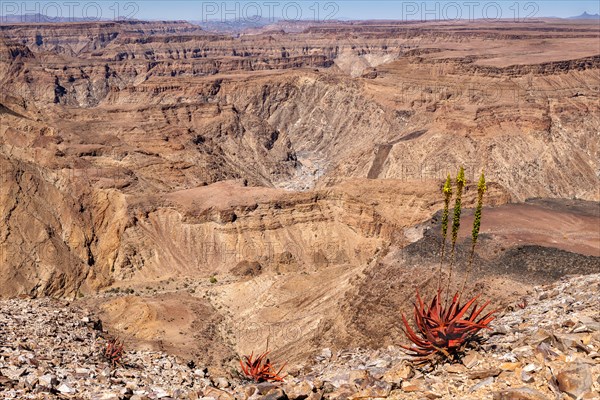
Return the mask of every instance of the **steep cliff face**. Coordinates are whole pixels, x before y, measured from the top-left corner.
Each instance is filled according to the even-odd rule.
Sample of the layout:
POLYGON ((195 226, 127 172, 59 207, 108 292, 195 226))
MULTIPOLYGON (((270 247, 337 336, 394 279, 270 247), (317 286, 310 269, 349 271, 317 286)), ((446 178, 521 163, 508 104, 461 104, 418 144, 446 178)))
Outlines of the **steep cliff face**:
MULTIPOLYGON (((460 163, 467 165, 471 179, 484 167, 492 180, 505 184, 516 199, 545 196, 596 199, 597 169, 597 103, 593 88, 598 77, 593 71, 573 72, 565 76, 548 76, 530 81, 520 78, 508 83, 496 78, 480 77, 466 78, 458 85, 449 74, 438 83, 428 84, 405 75, 419 76, 416 67, 394 64, 382 70, 377 83, 363 80, 348 83, 339 78, 310 72, 278 74, 250 79, 226 78, 215 80, 205 78, 185 83, 179 80, 147 82, 124 90, 112 90, 91 113, 82 109, 63 110, 59 124, 69 126, 77 146, 57 145, 71 155, 88 155, 91 165, 102 159, 125 171, 135 168, 134 176, 143 175, 165 190, 181 189, 224 179, 245 179, 252 184, 305 188, 349 177, 412 179, 440 177, 460 163), (167 164, 180 174, 175 180, 168 174, 155 173, 157 166, 167 164), (485 89, 485 81, 491 81, 491 89, 485 89), (92 131, 101 138, 95 142, 92 131), (589 87, 578 85, 583 80, 589 87), (559 84, 562 90, 553 90, 559 84)), ((48 90, 47 99, 54 95, 48 90)))
POLYGON ((89 213, 83 212, 74 197, 57 189, 44 175, 47 171, 41 170, 30 164, 1 157, 0 162, 2 185, 1 202, 3 221, 0 233, 0 253, 3 267, 0 272, 0 280, 4 296, 28 293, 40 295, 68 295, 77 290, 86 277, 93 260, 90 248, 91 234, 89 213))

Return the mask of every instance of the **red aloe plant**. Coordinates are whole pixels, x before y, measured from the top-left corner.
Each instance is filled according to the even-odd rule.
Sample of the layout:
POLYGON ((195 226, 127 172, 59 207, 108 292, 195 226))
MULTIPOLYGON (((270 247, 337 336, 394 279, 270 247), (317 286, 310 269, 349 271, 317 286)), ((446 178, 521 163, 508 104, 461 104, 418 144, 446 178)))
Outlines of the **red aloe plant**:
POLYGON ((123 342, 116 338, 115 338, 108 341, 104 350, 104 356, 111 364, 113 368, 117 365, 121 363, 123 355, 124 346, 123 342))
POLYGON ((259 355, 255 358, 254 357, 253 351, 250 356, 245 356, 240 361, 240 365, 243 375, 257 383, 264 382, 281 382, 286 377, 280 375, 281 372, 286 364, 284 364, 278 371, 274 368, 267 356, 269 353, 268 351, 259 355))
POLYGON ((456 292, 450 306, 443 306, 440 301, 441 291, 439 289, 428 308, 426 307, 417 289, 417 301, 414 305, 414 314, 417 332, 411 328, 404 314, 402 314, 405 334, 414 345, 411 347, 399 345, 403 348, 413 353, 413 355, 423 360, 439 355, 446 358, 457 355, 464 345, 473 340, 480 329, 489 329, 488 325, 494 319, 493 315, 497 310, 489 312, 478 319, 483 310, 488 306, 489 301, 478 307, 476 302, 479 295, 460 305, 460 294, 456 292), (470 309, 468 317, 466 316, 470 309))
POLYGON ((450 259, 449 274, 444 304, 440 300, 442 293, 441 287, 442 267, 444 260, 444 250, 449 211, 448 207, 452 193, 449 174, 442 190, 445 204, 442 221, 442 249, 440 259, 439 279, 437 293, 427 308, 418 291, 416 295, 417 301, 414 305, 414 316, 417 329, 416 332, 411 328, 404 314, 402 316, 405 334, 414 346, 400 346, 422 361, 437 356, 444 358, 458 358, 465 345, 477 338, 478 332, 482 329, 489 329, 488 325, 494 319, 493 315, 497 310, 492 311, 480 317, 484 309, 489 305, 489 301, 478 307, 476 302, 480 295, 476 295, 461 306, 460 299, 468 279, 472 264, 480 227, 483 202, 483 196, 486 190, 485 178, 482 171, 478 186, 478 199, 473 226, 471 253, 465 279, 461 291, 457 291, 449 305, 448 298, 450 291, 456 244, 460 225, 462 198, 462 192, 466 183, 464 168, 461 167, 456 179, 457 191, 454 212, 452 236, 452 246, 450 259))

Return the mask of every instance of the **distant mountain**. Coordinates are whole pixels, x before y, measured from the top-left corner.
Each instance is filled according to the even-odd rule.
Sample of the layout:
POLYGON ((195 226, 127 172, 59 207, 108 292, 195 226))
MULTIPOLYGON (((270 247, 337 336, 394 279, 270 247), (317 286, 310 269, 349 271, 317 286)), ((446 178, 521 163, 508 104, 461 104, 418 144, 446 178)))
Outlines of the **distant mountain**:
POLYGON ((225 21, 218 20, 198 21, 189 21, 192 23, 200 26, 207 31, 223 33, 239 33, 245 31, 263 28, 268 25, 273 24, 279 20, 275 19, 268 19, 257 16, 255 17, 225 21))
POLYGON ((53 17, 38 13, 33 14, 15 15, 8 15, 0 16, 0 23, 57 23, 78 22, 95 21, 99 18, 91 18, 59 17, 53 17))
POLYGON ((100 21, 104 22, 111 21, 140 21, 136 19, 123 17, 118 19, 110 18, 84 17, 64 17, 50 16, 38 13, 31 13, 33 14, 13 15, 6 15, 0 16, 0 24, 33 23, 64 23, 87 22, 95 22, 100 21))
POLYGON ((580 15, 567 18, 568 19, 576 19, 595 20, 600 20, 600 14, 596 13, 597 14, 589 14, 586 12, 585 12, 580 15))

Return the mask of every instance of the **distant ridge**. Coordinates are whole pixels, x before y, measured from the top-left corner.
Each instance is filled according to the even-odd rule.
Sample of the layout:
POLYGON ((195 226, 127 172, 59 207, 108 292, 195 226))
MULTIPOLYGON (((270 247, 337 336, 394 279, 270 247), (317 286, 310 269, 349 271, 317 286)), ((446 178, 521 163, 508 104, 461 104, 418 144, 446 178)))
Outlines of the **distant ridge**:
POLYGON ((258 16, 251 17, 242 19, 235 19, 230 21, 214 20, 201 21, 195 20, 189 21, 190 23, 201 26, 203 29, 214 32, 232 32, 239 33, 243 31, 254 29, 260 29, 275 23, 280 19, 270 18, 265 18, 258 16))
POLYGON ((595 20, 600 20, 600 14, 596 13, 597 14, 589 14, 586 12, 584 12, 580 15, 567 18, 568 19, 576 19, 595 20))
MULTIPOLYGON (((229 21, 211 20, 205 21, 191 20, 190 23, 204 27, 207 31, 224 32, 241 32, 250 29, 260 29, 271 25, 275 26, 282 23, 299 23, 300 25, 311 22, 309 20, 293 21, 287 21, 276 18, 263 18, 259 16, 255 16, 241 21, 239 20, 229 21)), ((31 14, 7 15, 0 16, 0 24, 37 23, 66 23, 89 22, 126 21, 146 21, 153 22, 157 20, 141 20, 130 18, 121 18, 117 19, 109 18, 100 18, 90 17, 86 18, 50 16, 39 13, 31 14)), ((581 15, 564 18, 570 20, 600 20, 600 14, 590 14, 584 11, 581 15)), ((341 18, 335 21, 360 22, 370 21, 368 20, 354 20, 341 18)), ((550 18, 561 18, 559 17, 547 17, 550 18)))
POLYGON ((108 21, 121 22, 125 21, 134 22, 145 22, 137 19, 123 17, 118 19, 110 18, 84 17, 85 18, 71 17, 66 17, 50 16, 38 13, 31 13, 33 14, 5 15, 0 17, 0 24, 37 23, 67 23, 90 22, 110 22, 108 21))
POLYGON ((87 18, 65 17, 53 17, 38 13, 33 14, 13 15, 8 15, 0 16, 0 23, 57 23, 80 22, 85 22, 98 21, 98 18, 87 18))

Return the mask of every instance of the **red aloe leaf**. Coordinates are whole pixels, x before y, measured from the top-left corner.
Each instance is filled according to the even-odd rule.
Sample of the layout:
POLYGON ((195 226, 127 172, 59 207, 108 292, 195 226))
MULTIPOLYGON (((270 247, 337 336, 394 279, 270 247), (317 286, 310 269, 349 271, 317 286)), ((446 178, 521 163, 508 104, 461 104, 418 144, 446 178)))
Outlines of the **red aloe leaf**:
POLYGON ((447 309, 444 310, 443 319, 448 321, 451 320, 456 312, 456 309, 459 305, 459 297, 457 292, 453 297, 452 301, 450 305, 447 309))
POLYGON ((419 293, 418 288, 416 290, 416 295, 417 301, 420 307, 421 312, 422 311, 425 310, 425 305, 419 293))
POLYGON ((476 320, 479 315, 490 303, 489 299, 487 302, 483 304, 480 308, 477 308, 477 306, 474 307, 472 312, 470 316, 469 315, 469 320, 474 321, 476 320))
POLYGON ((426 341, 418 337, 418 336, 413 330, 410 326, 404 314, 402 314, 402 319, 404 323, 405 328, 404 331, 408 338, 414 343, 418 346, 422 347, 427 345, 426 341))
POLYGON ((489 323, 495 319, 495 316, 492 316, 499 310, 493 310, 487 314, 478 321, 479 324, 484 325, 485 328, 488 328, 489 323))
POLYGON ((454 316, 453 314, 451 321, 460 320, 463 316, 468 310, 475 302, 479 296, 480 295, 477 295, 466 303, 454 316))
POLYGON ((431 349, 423 349, 416 347, 411 347, 399 344, 401 345, 398 346, 408 351, 410 351, 415 353, 421 356, 424 356, 432 354, 436 350, 432 347, 431 349))

